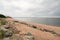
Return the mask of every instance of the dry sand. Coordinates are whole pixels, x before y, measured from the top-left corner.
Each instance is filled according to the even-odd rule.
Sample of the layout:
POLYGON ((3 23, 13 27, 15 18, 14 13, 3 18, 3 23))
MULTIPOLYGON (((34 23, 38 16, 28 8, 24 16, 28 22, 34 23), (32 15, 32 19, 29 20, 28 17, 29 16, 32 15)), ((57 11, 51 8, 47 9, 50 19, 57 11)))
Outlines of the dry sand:
POLYGON ((17 20, 12 18, 8 18, 5 20, 9 21, 14 22, 14 27, 15 27, 20 31, 20 35, 21 34, 24 36, 23 34, 27 34, 29 32, 34 36, 35 40, 60 40, 60 27, 53 26, 42 24, 35 23, 31 22, 26 22, 19 20, 17 20), (32 27, 35 26, 37 28, 32 27))

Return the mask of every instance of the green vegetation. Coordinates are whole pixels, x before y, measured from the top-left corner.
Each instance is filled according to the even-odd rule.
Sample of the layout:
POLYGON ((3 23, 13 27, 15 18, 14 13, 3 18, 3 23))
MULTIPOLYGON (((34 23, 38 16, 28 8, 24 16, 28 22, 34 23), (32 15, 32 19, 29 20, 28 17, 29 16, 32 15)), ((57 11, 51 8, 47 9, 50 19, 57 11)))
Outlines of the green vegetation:
POLYGON ((0 39, 2 39, 6 37, 11 37, 13 34, 13 30, 7 29, 6 28, 2 26, 1 28, 0 26, 0 39))
POLYGON ((0 14, 0 18, 11 18, 13 17, 2 15, 4 14, 0 14))
POLYGON ((13 17, 7 16, 5 17, 7 18, 11 18, 13 17))
POLYGON ((0 25, 5 25, 6 24, 6 20, 1 18, 0 21, 0 25))
POLYGON ((1 14, 0 13, 0 18, 6 18, 6 16, 5 16, 1 14))
POLYGON ((2 30, 0 30, 0 39, 3 38, 4 38, 4 33, 6 33, 2 30))
POLYGON ((7 17, 1 14, 0 15, 0 25, 5 25, 6 24, 6 20, 4 19, 7 17))

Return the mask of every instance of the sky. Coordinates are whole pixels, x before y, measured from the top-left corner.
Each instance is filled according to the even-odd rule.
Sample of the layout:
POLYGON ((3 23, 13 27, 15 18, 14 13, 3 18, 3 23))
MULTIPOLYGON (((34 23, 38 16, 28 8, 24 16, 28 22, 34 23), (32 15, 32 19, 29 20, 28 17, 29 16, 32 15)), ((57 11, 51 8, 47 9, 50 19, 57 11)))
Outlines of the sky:
POLYGON ((13 17, 35 17, 48 16, 60 16, 60 0, 0 0, 0 14, 2 14, 13 17))

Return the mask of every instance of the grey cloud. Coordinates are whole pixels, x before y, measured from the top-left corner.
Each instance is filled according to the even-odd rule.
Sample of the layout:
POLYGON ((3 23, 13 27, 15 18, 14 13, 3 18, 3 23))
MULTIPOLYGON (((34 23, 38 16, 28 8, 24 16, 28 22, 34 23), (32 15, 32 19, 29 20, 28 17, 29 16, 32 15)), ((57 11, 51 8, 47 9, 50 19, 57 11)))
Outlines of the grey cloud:
POLYGON ((9 15, 9 16, 16 17, 18 16, 18 17, 60 16, 60 11, 59 10, 60 10, 60 0, 0 0, 0 11, 2 14, 9 15), (19 2, 21 1, 22 3, 19 2), (25 2, 25 4, 23 2, 25 2), (26 2, 28 2, 26 3, 26 2), (29 5, 29 4, 31 4, 29 5), (23 4, 22 3, 23 3, 23 4), (24 5, 23 4, 24 4, 24 5), (27 5, 26 5, 27 4, 27 5), (24 7, 25 6, 25 7, 24 7))
POLYGON ((39 10, 33 14, 35 14, 35 16, 58 16, 59 13, 60 15, 60 12, 57 12, 60 10, 60 6, 59 3, 60 5, 60 0, 56 0, 55 2, 55 0, 53 1, 49 0, 51 1, 48 1, 42 4, 44 7, 43 6, 42 10, 39 10), (57 15, 57 13, 58 13, 58 14, 57 15))

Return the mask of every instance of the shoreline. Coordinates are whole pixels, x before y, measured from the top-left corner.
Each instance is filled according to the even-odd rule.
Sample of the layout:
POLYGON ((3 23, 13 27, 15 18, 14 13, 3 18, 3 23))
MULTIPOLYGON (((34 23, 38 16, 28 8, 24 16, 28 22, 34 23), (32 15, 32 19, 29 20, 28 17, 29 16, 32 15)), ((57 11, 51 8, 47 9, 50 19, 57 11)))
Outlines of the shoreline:
POLYGON ((29 37, 29 35, 27 36, 28 33, 31 33, 35 40, 41 40, 39 39, 44 40, 49 40, 47 39, 52 40, 60 40, 60 27, 58 27, 46 25, 33 22, 30 22, 19 20, 12 18, 7 18, 6 21, 11 22, 9 23, 13 23, 9 25, 16 28, 16 29, 20 31, 19 34, 16 34, 18 37, 19 35, 23 37, 24 40, 26 39, 27 40, 26 37, 29 37), (12 25, 13 25, 14 26, 12 26, 12 25))
POLYGON ((57 19, 48 19, 44 18, 40 19, 39 16, 36 20, 35 17, 31 18, 27 18, 29 17, 25 18, 15 18, 13 19, 22 20, 28 22, 34 22, 35 23, 48 25, 55 26, 60 26, 59 23, 60 25, 59 19, 55 20, 57 19), (45 23, 45 21, 46 21, 46 22, 45 23))

